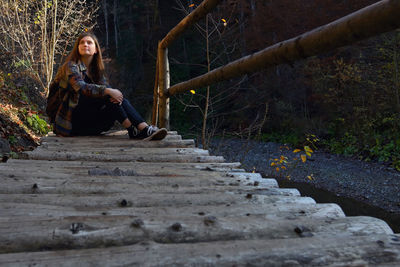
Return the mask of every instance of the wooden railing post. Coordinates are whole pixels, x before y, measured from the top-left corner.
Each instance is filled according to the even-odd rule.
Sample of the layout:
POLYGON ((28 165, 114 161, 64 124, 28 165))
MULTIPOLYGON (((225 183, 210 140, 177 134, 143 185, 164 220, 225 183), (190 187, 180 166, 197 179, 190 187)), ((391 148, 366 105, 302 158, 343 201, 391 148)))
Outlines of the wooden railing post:
POLYGON ((398 19, 400 12, 400 0, 383 0, 330 23, 288 40, 276 44, 250 55, 246 56, 187 81, 176 84, 170 87, 169 76, 168 52, 167 47, 180 35, 188 28, 205 16, 216 6, 222 1, 220 0, 204 0, 194 11, 187 16, 168 33, 158 45, 158 67, 159 88, 158 92, 159 110, 159 126, 169 128, 170 124, 169 115, 169 97, 182 92, 207 86, 220 81, 226 80, 276 65, 293 62, 300 59, 319 54, 371 37, 375 35, 396 29, 400 26, 400 20, 398 19))
POLYGON ((169 104, 169 96, 168 90, 170 86, 168 55, 168 46, 180 35, 188 28, 212 11, 222 0, 204 0, 192 13, 187 16, 177 25, 159 42, 157 55, 158 61, 156 68, 158 69, 158 77, 156 72, 156 79, 158 78, 158 83, 156 82, 154 96, 154 100, 158 94, 157 101, 158 103, 153 103, 153 110, 152 121, 155 125, 158 121, 158 126, 169 129, 170 125, 169 104), (158 85, 158 93, 156 93, 157 87, 158 85))
POLYGON ((152 125, 156 125, 158 124, 159 100, 159 87, 160 89, 159 82, 159 59, 157 55, 156 66, 155 79, 155 83, 153 93, 153 99, 152 118, 152 125))
POLYGON ((159 123, 159 127, 170 129, 169 116, 169 98, 167 94, 168 89, 170 84, 169 73, 168 52, 168 48, 163 48, 160 44, 158 48, 159 70, 159 123))

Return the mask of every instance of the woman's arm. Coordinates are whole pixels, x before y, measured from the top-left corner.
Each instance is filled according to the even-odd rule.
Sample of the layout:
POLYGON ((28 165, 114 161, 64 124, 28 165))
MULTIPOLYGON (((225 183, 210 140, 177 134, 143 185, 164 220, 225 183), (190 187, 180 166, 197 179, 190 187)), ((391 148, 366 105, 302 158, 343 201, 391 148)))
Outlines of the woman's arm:
POLYGON ((108 84, 106 79, 104 75, 101 83, 105 85, 106 85, 107 88, 105 90, 105 95, 109 95, 110 97, 110 101, 113 103, 117 104, 121 104, 123 99, 123 95, 119 90, 111 88, 112 87, 108 84))
POLYGON ((88 96, 89 97, 101 97, 105 95, 106 85, 102 85, 86 83, 83 79, 80 72, 79 67, 79 65, 71 62, 69 62, 67 66, 67 71, 66 69, 69 84, 71 85, 72 89, 76 92, 80 92, 84 95, 88 96))
POLYGON ((106 88, 104 92, 106 94, 104 95, 109 95, 111 97, 110 101, 114 103, 122 103, 123 99, 123 95, 118 89, 106 88))

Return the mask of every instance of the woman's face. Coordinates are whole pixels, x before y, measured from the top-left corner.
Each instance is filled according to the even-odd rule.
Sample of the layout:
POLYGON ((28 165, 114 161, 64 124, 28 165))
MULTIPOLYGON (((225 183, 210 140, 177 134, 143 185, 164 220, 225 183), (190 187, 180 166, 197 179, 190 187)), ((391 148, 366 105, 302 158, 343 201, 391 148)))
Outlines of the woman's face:
POLYGON ((85 36, 80 40, 78 48, 79 52, 80 55, 84 57, 90 57, 97 53, 95 42, 90 36, 85 36))

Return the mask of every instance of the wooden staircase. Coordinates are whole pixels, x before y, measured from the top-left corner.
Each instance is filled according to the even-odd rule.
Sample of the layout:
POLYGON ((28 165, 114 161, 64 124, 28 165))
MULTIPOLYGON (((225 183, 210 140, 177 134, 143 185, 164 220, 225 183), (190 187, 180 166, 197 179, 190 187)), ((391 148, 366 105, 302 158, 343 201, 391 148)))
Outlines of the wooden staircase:
POLYGON ((43 137, 41 146, 31 152, 25 152, 20 160, 11 159, 0 165, 0 266, 187 266, 394 266, 400 266, 400 235, 395 234, 384 221, 370 217, 347 217, 337 204, 316 204, 312 198, 302 197, 296 189, 279 189, 276 180, 262 178, 258 173, 248 173, 241 169, 239 163, 226 163, 222 157, 210 156, 208 151, 195 148, 193 140, 184 140, 175 132, 170 132, 165 140, 148 142, 128 140, 124 132, 118 132, 99 137, 62 138, 53 136, 43 137))

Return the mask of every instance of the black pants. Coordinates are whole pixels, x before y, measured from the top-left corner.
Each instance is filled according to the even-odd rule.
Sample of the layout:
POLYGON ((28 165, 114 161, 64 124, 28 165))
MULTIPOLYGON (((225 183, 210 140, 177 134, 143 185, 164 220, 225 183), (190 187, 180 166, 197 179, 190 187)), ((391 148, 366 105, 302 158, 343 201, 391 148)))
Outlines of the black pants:
POLYGON ((114 124, 116 120, 121 123, 128 118, 136 128, 141 123, 145 121, 127 99, 123 99, 122 105, 111 103, 108 98, 98 99, 89 98, 81 95, 78 105, 73 112, 72 123, 72 135, 99 135, 101 132, 108 131, 114 124))

